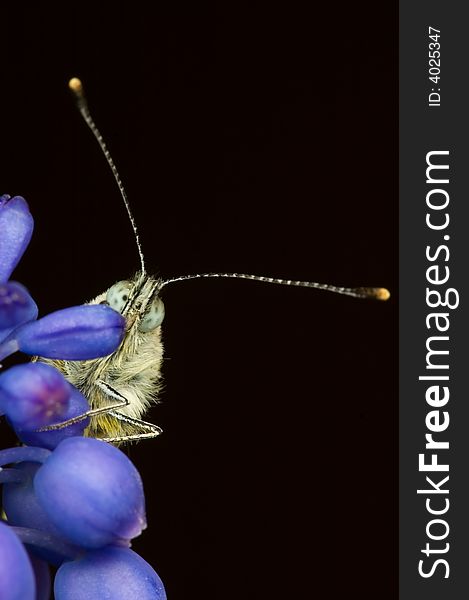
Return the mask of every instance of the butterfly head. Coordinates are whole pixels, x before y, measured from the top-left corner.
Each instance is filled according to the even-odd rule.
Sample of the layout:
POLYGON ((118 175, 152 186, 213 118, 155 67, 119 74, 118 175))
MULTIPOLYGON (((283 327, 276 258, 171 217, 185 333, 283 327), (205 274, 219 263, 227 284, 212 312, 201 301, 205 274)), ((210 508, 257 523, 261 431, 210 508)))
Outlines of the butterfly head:
POLYGON ((159 295, 161 285, 160 281, 142 273, 138 273, 133 279, 119 281, 110 287, 97 301, 108 305, 126 318, 128 331, 135 328, 142 333, 147 333, 155 329, 160 326, 164 318, 165 312, 164 304, 159 295))

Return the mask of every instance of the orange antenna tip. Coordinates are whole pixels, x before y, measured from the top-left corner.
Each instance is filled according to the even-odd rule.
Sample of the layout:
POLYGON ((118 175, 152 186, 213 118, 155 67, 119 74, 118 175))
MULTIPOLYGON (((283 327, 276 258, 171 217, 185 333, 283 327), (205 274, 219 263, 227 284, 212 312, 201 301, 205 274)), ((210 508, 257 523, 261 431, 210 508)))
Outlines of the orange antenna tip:
POLYGON ((77 94, 81 94, 83 92, 83 88, 81 80, 78 78, 74 77, 69 80, 68 85, 71 91, 77 94))
POLYGON ((376 298, 379 300, 385 301, 389 299, 391 294, 390 293, 386 288, 377 288, 376 291, 376 298))

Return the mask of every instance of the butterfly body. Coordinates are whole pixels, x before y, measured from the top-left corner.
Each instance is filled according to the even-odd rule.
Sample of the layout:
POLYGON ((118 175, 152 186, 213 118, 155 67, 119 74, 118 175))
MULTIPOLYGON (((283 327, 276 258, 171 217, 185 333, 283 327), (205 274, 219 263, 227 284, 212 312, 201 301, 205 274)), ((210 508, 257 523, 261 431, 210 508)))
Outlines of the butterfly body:
POLYGON ((141 420, 151 405, 156 403, 161 386, 161 367, 163 356, 163 346, 161 338, 161 324, 154 326, 155 307, 160 308, 162 303, 158 295, 160 281, 141 272, 130 280, 119 282, 89 302, 89 304, 107 303, 123 314, 126 320, 126 332, 123 340, 115 352, 106 357, 83 361, 70 361, 39 359, 57 367, 69 382, 79 389, 88 400, 91 410, 104 408, 116 404, 116 397, 106 391, 106 387, 127 401, 127 405, 117 408, 118 415, 130 417, 128 421, 117 418, 114 411, 102 413, 92 417, 84 435, 100 438, 115 438, 122 439, 142 433, 142 429, 135 421, 141 420))

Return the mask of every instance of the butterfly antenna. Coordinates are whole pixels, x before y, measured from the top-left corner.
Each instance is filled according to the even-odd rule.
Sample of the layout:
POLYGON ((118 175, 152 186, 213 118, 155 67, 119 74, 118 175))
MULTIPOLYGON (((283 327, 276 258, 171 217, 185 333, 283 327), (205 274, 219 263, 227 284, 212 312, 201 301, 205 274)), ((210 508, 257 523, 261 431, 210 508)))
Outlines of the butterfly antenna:
POLYGON ((81 80, 77 78, 72 78, 67 85, 74 95, 78 109, 83 118, 91 130, 99 145, 110 167, 115 179, 122 197, 134 234, 138 250, 141 266, 142 274, 146 273, 143 254, 136 225, 123 184, 113 160, 109 152, 101 134, 98 129, 90 113, 81 80))
POLYGON ((208 278, 228 278, 245 279, 269 283, 292 286, 313 288, 358 298, 374 299, 384 301, 389 299, 390 293, 386 288, 378 287, 364 287, 350 288, 312 282, 281 279, 254 275, 235 273, 204 273, 178 277, 163 281, 159 287, 160 289, 171 283, 193 279, 208 278))

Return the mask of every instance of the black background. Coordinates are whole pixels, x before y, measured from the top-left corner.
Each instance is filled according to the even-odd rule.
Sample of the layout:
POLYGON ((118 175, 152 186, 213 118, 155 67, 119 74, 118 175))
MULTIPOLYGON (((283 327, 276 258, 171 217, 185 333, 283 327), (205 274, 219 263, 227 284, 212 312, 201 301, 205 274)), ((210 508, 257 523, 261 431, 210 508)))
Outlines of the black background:
POLYGON ((234 271, 347 285, 386 285, 395 298, 385 304, 346 298, 316 291, 240 281, 203 280, 178 284, 165 290, 165 388, 161 403, 148 418, 165 429, 161 438, 133 446, 127 451, 141 472, 146 491, 149 528, 132 546, 160 573, 170 598, 314 598, 336 598, 347 592, 369 599, 397 596, 397 380, 396 357, 397 237, 397 7, 392 3, 341 3, 307 12, 269 7, 258 11, 221 5, 217 9, 147 8, 142 4, 85 7, 71 6, 59 13, 38 5, 15 14, 2 10, 1 106, 1 192, 26 196, 37 223, 33 240, 14 276, 28 286, 43 313, 87 300, 139 268, 131 230, 110 171, 66 88, 70 76, 82 77, 93 114, 115 160, 131 201, 150 271, 165 277, 209 271, 234 271))

